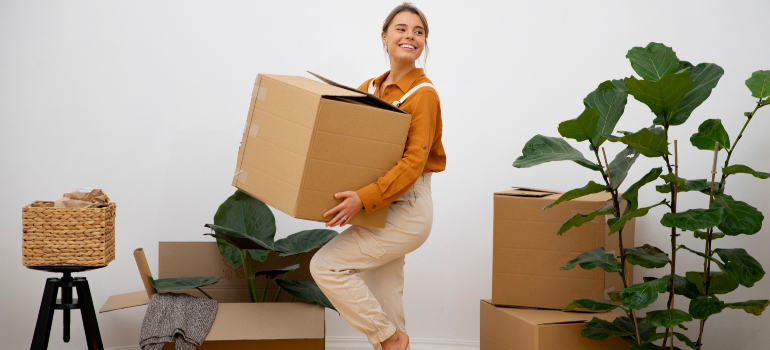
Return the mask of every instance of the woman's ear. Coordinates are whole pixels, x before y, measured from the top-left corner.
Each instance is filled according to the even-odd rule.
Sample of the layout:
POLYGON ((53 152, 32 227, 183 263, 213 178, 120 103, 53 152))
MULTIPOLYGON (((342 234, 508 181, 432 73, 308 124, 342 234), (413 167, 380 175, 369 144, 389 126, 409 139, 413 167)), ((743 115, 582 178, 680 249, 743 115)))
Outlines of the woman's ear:
POLYGON ((381 37, 383 44, 387 44, 386 38, 386 34, 384 31, 382 34, 381 32, 381 37))

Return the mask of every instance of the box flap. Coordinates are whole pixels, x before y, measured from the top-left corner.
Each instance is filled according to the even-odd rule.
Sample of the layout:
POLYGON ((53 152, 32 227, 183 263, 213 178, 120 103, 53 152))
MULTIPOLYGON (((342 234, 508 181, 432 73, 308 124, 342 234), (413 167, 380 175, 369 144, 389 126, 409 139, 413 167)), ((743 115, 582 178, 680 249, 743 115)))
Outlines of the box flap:
POLYGON ((99 313, 109 312, 110 311, 127 308, 149 304, 150 301, 145 290, 140 291, 110 296, 99 311, 99 313))
POLYGON ((283 75, 263 74, 259 74, 258 78, 261 76, 272 79, 309 92, 317 95, 324 96, 356 97, 362 97, 366 94, 357 90, 352 91, 334 86, 329 85, 313 80, 304 77, 283 75))
MULTIPOLYGON (((514 196, 523 197, 532 197, 541 198, 556 194, 563 194, 563 191, 559 191, 526 187, 522 187, 514 186, 512 190, 493 193, 496 195, 514 196)), ((611 194, 607 192, 600 192, 572 199, 576 201, 598 202, 602 202, 612 199, 611 194)))
MULTIPOLYGON (((355 96, 360 96, 360 94, 364 94, 366 103, 382 108, 402 113, 406 113, 406 112, 385 101, 374 95, 367 92, 356 89, 337 83, 312 72, 308 71, 308 73, 312 75, 326 83, 333 86, 352 91, 356 92, 358 94, 355 96)), ((326 96, 343 96, 341 95, 323 95, 326 96)))
POLYGON ((560 194, 564 192, 550 190, 546 190, 527 187, 513 187, 513 189, 511 190, 493 193, 496 195, 514 196, 527 197, 544 197, 556 194, 560 194))
POLYGON ((290 303, 282 302, 280 303, 219 303, 216 317, 208 334, 204 341, 225 340, 287 339, 319 339, 325 337, 325 313, 324 308, 318 305, 301 302, 290 303))
MULTIPOLYGON (((584 323, 590 320, 594 317, 611 321, 620 315, 612 312, 600 313, 562 312, 564 311, 539 309, 496 306, 499 310, 533 325, 547 325, 577 323, 584 323)), ((491 301, 487 300, 482 301, 489 303, 491 306, 491 301)))

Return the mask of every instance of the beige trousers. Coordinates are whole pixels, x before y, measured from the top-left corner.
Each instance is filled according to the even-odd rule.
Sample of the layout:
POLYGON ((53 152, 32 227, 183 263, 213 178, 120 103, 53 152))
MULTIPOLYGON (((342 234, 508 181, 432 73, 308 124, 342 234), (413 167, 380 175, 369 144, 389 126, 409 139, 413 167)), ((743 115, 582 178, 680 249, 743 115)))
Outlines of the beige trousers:
POLYGON ((381 349, 379 343, 389 338, 396 332, 396 328, 406 332, 402 300, 404 281, 403 268, 405 263, 404 256, 421 246, 428 237, 432 226, 433 208, 430 181, 432 172, 420 176, 414 186, 390 205, 385 228, 373 228, 358 226, 351 226, 322 247, 314 256, 310 263, 310 270, 315 281, 340 314, 356 329, 366 335, 374 349, 381 349))

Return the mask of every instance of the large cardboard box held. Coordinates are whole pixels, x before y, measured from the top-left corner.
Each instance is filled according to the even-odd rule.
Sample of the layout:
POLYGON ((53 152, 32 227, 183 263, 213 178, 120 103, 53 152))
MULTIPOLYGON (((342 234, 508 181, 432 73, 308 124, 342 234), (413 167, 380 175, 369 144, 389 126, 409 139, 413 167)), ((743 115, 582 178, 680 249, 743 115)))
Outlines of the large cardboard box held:
MULTIPOLYGON (((609 237, 605 215, 598 216, 592 221, 571 229, 561 236, 557 235, 558 230, 565 221, 579 213, 586 214, 609 203, 611 199, 610 193, 597 193, 559 204, 549 209, 541 210, 544 206, 556 200, 563 192, 526 188, 515 189, 494 194, 493 258, 492 305, 521 306, 552 309, 562 309, 575 299, 607 299, 606 292, 623 290, 623 283, 617 273, 605 273, 602 269, 585 270, 577 266, 570 270, 559 270, 568 262, 586 251, 603 246, 607 252, 618 252, 617 232, 609 237)), ((623 234, 624 247, 633 247, 635 221, 631 220, 626 224, 623 234)), ((627 281, 633 281, 632 269, 627 270, 627 281)))
MULTIPOLYGON (((286 292, 281 293, 277 303, 250 303, 242 268, 233 269, 221 258, 215 242, 159 242, 159 257, 158 278, 207 276, 205 277, 224 277, 219 283, 202 288, 219 302, 217 313, 211 328, 199 350, 243 350, 257 348, 271 350, 323 350, 325 346, 325 312, 322 306, 297 301, 289 302, 291 298, 286 292)), ((155 292, 147 277, 151 274, 142 250, 138 248, 135 254, 145 290, 131 293, 110 296, 101 309, 99 313, 148 304, 150 295, 155 292)), ((267 261, 256 265, 260 271, 290 266, 294 257, 282 257, 271 252, 267 261)), ((302 255, 298 261, 300 268, 292 272, 292 278, 312 279, 308 267, 313 251, 302 255)), ((277 288, 272 281, 265 300, 273 300, 277 288)), ((262 296, 264 280, 258 280, 258 295, 262 296)), ((182 292, 197 296, 204 296, 195 289, 182 292)), ((165 343, 163 350, 174 349, 174 343, 165 343)))
MULTIPOLYGON (((323 218, 321 215, 342 201, 333 197, 336 192, 354 191, 374 182, 394 166, 402 158, 411 116, 388 103, 370 94, 339 85, 329 85, 302 77, 260 74, 256 79, 232 185, 292 217, 318 221, 329 221, 332 217, 323 218)), ((384 228, 388 209, 384 206, 369 214, 362 210, 350 220, 350 224, 384 228)))
POLYGON ((610 321, 621 315, 613 312, 603 313, 585 313, 505 307, 496 307, 487 300, 481 300, 480 313, 480 350, 625 350, 629 347, 629 343, 619 338, 597 341, 582 337, 580 333, 585 327, 585 323, 595 317, 610 321))

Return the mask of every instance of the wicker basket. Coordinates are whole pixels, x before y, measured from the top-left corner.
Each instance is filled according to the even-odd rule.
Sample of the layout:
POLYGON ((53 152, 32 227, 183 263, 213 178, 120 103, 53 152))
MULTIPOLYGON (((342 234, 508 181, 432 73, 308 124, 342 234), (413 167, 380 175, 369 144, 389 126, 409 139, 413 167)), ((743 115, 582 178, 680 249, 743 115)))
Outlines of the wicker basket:
POLYGON ((22 252, 24 266, 105 266, 115 258, 115 245, 114 224, 116 208, 115 203, 109 203, 109 207, 95 208, 53 208, 54 202, 36 201, 31 204, 22 208, 23 239, 22 252))

